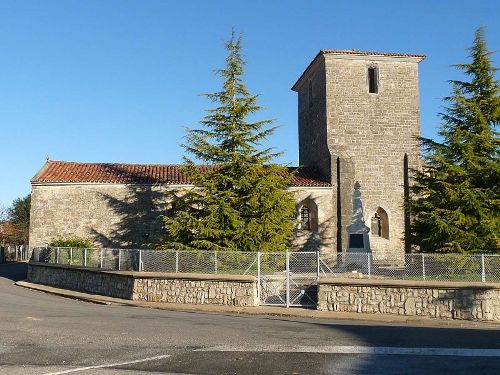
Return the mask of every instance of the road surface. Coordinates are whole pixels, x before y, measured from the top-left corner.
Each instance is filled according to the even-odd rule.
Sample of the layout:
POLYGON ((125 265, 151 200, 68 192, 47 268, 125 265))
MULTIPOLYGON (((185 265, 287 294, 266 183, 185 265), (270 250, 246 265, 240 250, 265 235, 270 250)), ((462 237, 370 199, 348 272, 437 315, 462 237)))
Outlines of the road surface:
POLYGON ((91 304, 26 289, 13 285, 13 281, 25 278, 26 263, 0 265, 0 374, 99 374, 382 374, 500 374, 500 331, 495 329, 426 328, 370 323, 226 314, 175 312, 125 306, 91 304))

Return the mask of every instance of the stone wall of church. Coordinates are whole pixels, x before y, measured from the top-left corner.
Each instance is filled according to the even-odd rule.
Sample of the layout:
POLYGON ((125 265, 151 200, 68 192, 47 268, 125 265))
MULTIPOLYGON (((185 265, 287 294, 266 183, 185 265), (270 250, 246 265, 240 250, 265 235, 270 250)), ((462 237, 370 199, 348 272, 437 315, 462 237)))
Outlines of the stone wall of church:
POLYGON ((143 248, 149 243, 155 243, 163 233, 163 224, 160 217, 165 206, 165 198, 166 188, 158 186, 137 186, 118 184, 48 184, 32 186, 32 198, 30 228, 30 247, 46 245, 57 239, 72 237, 79 237, 93 240, 96 246, 119 248, 143 248))
POLYGON ((332 154, 340 158, 340 193, 342 229, 342 248, 347 249, 347 227, 351 221, 353 185, 356 181, 360 181, 366 225, 370 226, 370 220, 378 207, 382 207, 388 215, 389 223, 389 239, 375 238, 371 241, 373 254, 378 259, 396 256, 404 252, 403 238, 405 226, 405 220, 403 207, 404 191, 404 155, 408 153, 408 163, 410 168, 417 168, 420 162, 419 131, 419 109, 418 64, 416 60, 406 59, 366 57, 347 58, 334 55, 325 55, 326 93, 326 100, 328 131, 328 145, 332 154), (369 66, 376 66, 379 74, 378 93, 368 93, 367 71, 369 66))
POLYGON ((304 230, 299 227, 296 232, 293 244, 294 249, 302 251, 313 251, 320 250, 322 254, 331 253, 335 253, 335 235, 336 231, 335 226, 335 222, 336 209, 333 197, 333 188, 322 189, 305 188, 292 188, 291 190, 295 191, 297 203, 297 219, 300 219, 299 215, 302 204, 308 205, 312 216, 311 220, 315 220, 315 215, 317 215, 317 228, 313 226, 310 230, 304 230))
MULTIPOLYGON (((44 246, 57 239, 76 237, 89 239, 98 247, 121 248, 145 248, 148 244, 159 242, 164 232, 162 219, 168 199, 167 194, 170 187, 149 185, 138 186, 119 184, 47 184, 32 186, 32 196, 30 234, 30 247, 44 246)), ((295 188, 298 209, 301 202, 307 199, 314 201, 318 209, 318 231, 297 231, 296 249, 329 251, 332 247, 332 219, 335 208, 331 206, 332 188, 295 188)))

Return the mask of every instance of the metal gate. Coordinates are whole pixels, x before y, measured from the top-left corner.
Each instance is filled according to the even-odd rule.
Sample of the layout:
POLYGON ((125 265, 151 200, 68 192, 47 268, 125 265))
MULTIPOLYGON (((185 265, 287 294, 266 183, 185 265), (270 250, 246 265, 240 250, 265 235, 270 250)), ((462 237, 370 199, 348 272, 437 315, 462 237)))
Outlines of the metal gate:
POLYGON ((319 278, 319 253, 315 252, 288 252, 284 253, 262 253, 259 260, 258 291, 261 305, 295 306, 308 307, 316 307, 317 301, 317 282, 319 278))

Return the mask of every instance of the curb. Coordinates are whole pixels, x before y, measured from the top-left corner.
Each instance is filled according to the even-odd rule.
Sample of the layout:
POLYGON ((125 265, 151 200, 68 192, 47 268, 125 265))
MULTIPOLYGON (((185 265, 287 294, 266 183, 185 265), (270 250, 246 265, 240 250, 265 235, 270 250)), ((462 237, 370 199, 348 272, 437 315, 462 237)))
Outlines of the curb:
POLYGON ((73 291, 22 281, 13 283, 21 287, 76 300, 103 305, 114 305, 157 309, 170 311, 185 312, 237 314, 253 316, 258 316, 308 318, 323 320, 328 319, 333 320, 358 322, 385 325, 399 325, 420 327, 441 328, 482 329, 500 329, 500 322, 486 322, 459 320, 441 320, 422 317, 408 317, 380 314, 346 313, 312 310, 300 308, 288 308, 276 306, 238 307, 232 306, 180 304, 136 301, 73 291))

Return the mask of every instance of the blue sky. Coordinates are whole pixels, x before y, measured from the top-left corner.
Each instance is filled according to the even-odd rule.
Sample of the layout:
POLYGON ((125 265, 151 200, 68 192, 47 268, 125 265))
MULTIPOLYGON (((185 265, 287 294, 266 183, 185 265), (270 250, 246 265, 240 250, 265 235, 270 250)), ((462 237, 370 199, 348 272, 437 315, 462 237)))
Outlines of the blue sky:
MULTIPOLYGON (((467 62, 466 48, 471 45, 474 30, 482 24, 486 27, 487 42, 491 50, 500 50, 500 4, 497 0, 467 1, 293 1, 119 1, 85 0, 35 1, 1 0, 0 5, 0 206, 8 206, 17 197, 26 195, 30 190, 29 180, 43 164, 47 155, 56 160, 108 162, 159 163, 179 163, 182 156, 181 145, 185 127, 196 127, 210 105, 199 93, 217 91, 221 86, 211 70, 224 66, 225 53, 223 45, 233 27, 244 34, 244 53, 248 61, 246 83, 251 91, 260 94, 261 118, 274 118, 280 127, 268 142, 282 152, 281 162, 296 166, 298 153, 297 132, 296 94, 289 89, 320 49, 351 49, 428 54, 428 58, 420 64, 421 121, 423 135, 434 137, 439 121, 437 114, 442 108, 441 98, 449 93, 448 80, 462 77, 450 64, 467 62)), ((493 57, 498 68, 500 59, 498 54, 493 57)))

